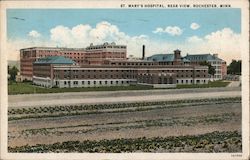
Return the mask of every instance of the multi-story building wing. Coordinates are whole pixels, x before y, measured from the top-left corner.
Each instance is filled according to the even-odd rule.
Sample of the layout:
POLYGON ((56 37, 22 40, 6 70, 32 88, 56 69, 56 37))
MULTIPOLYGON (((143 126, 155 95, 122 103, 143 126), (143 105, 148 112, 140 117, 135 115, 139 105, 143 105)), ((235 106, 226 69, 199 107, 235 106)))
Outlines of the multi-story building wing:
POLYGON ((211 64, 211 66, 215 68, 215 73, 211 79, 212 80, 219 80, 223 79, 224 76, 225 78, 227 71, 226 62, 223 60, 219 58, 218 59, 218 54, 212 54, 214 55, 208 54, 197 54, 193 55, 187 54, 184 58, 188 59, 191 63, 191 64, 195 64, 199 65, 199 63, 203 62, 207 62, 211 64))
POLYGON ((33 72, 32 64, 38 59, 43 57, 52 56, 63 56, 67 58, 69 58, 73 60, 80 65, 86 65, 84 64, 95 65, 101 65, 104 59, 126 59, 127 49, 125 45, 117 45, 114 43, 105 43, 102 45, 96 45, 90 44, 90 46, 86 48, 69 48, 47 47, 37 47, 21 49, 20 52, 20 67, 22 79, 32 80, 33 72))
POLYGON ((46 87, 52 87, 54 86, 53 81, 55 79, 54 72, 54 68, 55 66, 60 67, 58 66, 63 66, 67 65, 68 66, 73 66, 77 64, 72 60, 70 58, 66 58, 62 56, 49 56, 47 57, 39 58, 38 60, 33 63, 33 83, 36 84, 46 87))
POLYGON ((35 62, 34 62, 33 66, 34 70, 33 81, 35 84, 47 87, 51 87, 55 86, 60 87, 88 87, 111 86, 121 86, 126 85, 137 84, 150 85, 156 87, 162 87, 166 88, 170 87, 174 87, 178 84, 201 84, 208 83, 208 66, 189 65, 186 60, 182 59, 180 55, 180 51, 177 49, 173 55, 174 59, 171 61, 164 62, 160 61, 144 60, 133 60, 111 59, 107 59, 103 61, 103 64, 99 65, 76 65, 71 61, 64 57, 48 57, 42 58, 35 62))
POLYGON ((32 80, 33 74, 33 62, 34 62, 40 58, 44 57, 53 56, 63 56, 67 58, 69 58, 80 64, 84 62, 86 50, 85 52, 85 49, 78 48, 80 49, 72 48, 63 48, 43 47, 32 47, 34 48, 29 48, 21 49, 20 52, 20 70, 22 78, 23 79, 32 80))
POLYGON ((127 55, 127 49, 126 45, 117 45, 113 42, 111 43, 105 43, 102 45, 96 45, 90 44, 90 46, 86 48, 86 59, 88 63, 88 64, 99 65, 103 63, 103 60, 107 60, 109 59, 113 60, 118 59, 126 59, 127 55))

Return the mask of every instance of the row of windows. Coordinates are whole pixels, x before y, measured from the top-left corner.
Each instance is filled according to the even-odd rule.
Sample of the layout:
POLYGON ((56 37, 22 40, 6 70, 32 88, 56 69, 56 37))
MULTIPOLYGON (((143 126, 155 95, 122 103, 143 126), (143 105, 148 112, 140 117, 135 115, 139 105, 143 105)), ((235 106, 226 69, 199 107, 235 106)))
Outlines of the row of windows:
MULTIPOLYGON (((189 83, 189 80, 176 80, 177 84, 184 84, 184 82, 187 83, 189 83)), ((201 83, 201 82, 205 83, 207 81, 205 80, 196 80, 196 83, 201 83)), ((193 83, 193 80, 190 80, 190 83, 193 83)))
POLYGON ((58 53, 58 51, 50 50, 39 50, 40 53, 52 53, 53 52, 58 53))
POLYGON ((91 51, 93 52, 87 52, 87 56, 96 55, 109 55, 120 54, 124 54, 127 52, 120 52, 116 51, 110 52, 102 52, 104 51, 95 52, 91 51))
POLYGON ((101 58, 105 58, 103 59, 108 58, 119 59, 123 59, 126 57, 124 56, 116 56, 112 55, 112 56, 98 57, 100 56, 91 56, 86 58, 87 60, 94 59, 98 59, 99 60, 101 58))
MULTIPOLYGON (((100 85, 104 84, 108 84, 108 81, 93 81, 93 84, 100 84, 100 85)), ((81 81, 82 86, 83 85, 87 84, 90 85, 91 83, 91 81, 81 81)), ((110 81, 110 84, 119 84, 119 81, 110 81)), ((73 81, 74 86, 75 85, 77 85, 81 82, 79 81, 73 81)), ((121 81, 120 80, 121 84, 126 84, 124 83, 129 84, 129 81, 121 81)), ((64 81, 64 85, 70 84, 70 81, 64 81)))
POLYGON ((135 66, 139 66, 137 65, 141 66, 144 65, 144 66, 148 65, 149 66, 154 64, 152 63, 128 63, 130 62, 118 63, 112 62, 111 65, 120 65, 131 66, 129 65, 135 66))
MULTIPOLYGON (((69 55, 75 54, 73 55, 80 55, 80 53, 63 53, 69 55)), ((82 54, 82 53, 81 52, 81 54, 82 54)))
MULTIPOLYGON (((193 77, 193 75, 179 75, 177 74, 176 76, 177 78, 182 77, 182 78, 185 77, 193 77)), ((196 75, 196 77, 202 77, 202 75, 196 75)), ((138 76, 145 76, 145 73, 144 75, 141 74, 141 75, 138 76)), ((203 77, 206 77, 206 75, 203 75, 203 77)), ((146 76, 147 76, 147 75, 146 74, 146 76)))
POLYGON ((213 61, 212 64, 221 64, 221 62, 219 61, 213 61))
MULTIPOLYGON (((112 72, 136 72, 133 70, 72 70, 72 72, 78 73, 79 71, 82 72, 93 72, 91 71, 96 72, 96 71, 99 72, 109 72, 107 71, 112 72)), ((64 70, 65 73, 69 72, 71 70, 64 70)))
MULTIPOLYGON (((78 72, 76 73, 81 72, 93 72, 91 71, 96 72, 136 72, 136 70, 72 70, 72 72, 78 72)), ((193 70, 161 70, 161 72, 191 72, 192 74, 193 70)), ((70 72, 70 70, 64 70, 65 73, 70 72)), ((151 71, 149 70, 144 70, 148 73, 151 71)), ((201 70, 202 72, 206 72, 206 70, 201 70)), ((200 70, 196 70, 196 72, 200 72, 200 70)), ((140 73, 138 74, 142 74, 144 73, 140 73)), ((159 72, 159 71, 160 70, 156 71, 159 72)))
MULTIPOLYGON (((136 78, 136 76, 132 75, 99 75, 101 76, 91 75, 93 76, 87 75, 88 76, 84 75, 80 76, 76 75, 71 78, 136 78)), ((64 78, 70 78, 70 76, 68 75, 64 75, 64 78)), ((60 76, 56 75, 54 76, 57 78, 60 76)))
POLYGON ((94 47, 89 47, 87 48, 88 50, 93 49, 97 49, 110 48, 119 48, 126 49, 126 46, 92 46, 94 47))
MULTIPOLYGON (((76 75, 72 76, 68 75, 64 75, 64 78, 71 78, 69 77, 76 78, 138 78, 136 77, 140 78, 146 76, 144 75, 138 75, 140 76, 132 75, 97 75, 99 76, 95 75, 80 75, 82 76, 76 75)), ((193 77, 193 75, 176 75, 177 78, 182 78, 187 77, 185 78, 193 77)), ((196 77, 204 77, 205 79, 206 75, 196 75, 196 77)), ((57 79, 60 76, 56 74, 57 75, 55 75, 57 79)), ((39 72, 40 74, 42 73, 40 72, 39 72)), ((46 73, 45 71, 44 73, 46 73)), ((148 77, 150 77, 149 75, 148 77)))

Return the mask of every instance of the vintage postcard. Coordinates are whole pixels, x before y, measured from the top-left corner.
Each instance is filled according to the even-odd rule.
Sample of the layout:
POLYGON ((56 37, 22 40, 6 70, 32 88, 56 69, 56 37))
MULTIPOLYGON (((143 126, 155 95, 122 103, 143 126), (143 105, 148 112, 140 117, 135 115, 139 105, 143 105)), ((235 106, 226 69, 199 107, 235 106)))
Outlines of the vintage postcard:
POLYGON ((1 159, 5 160, 16 159, 20 160, 39 159, 142 159, 243 159, 249 159, 249 4, 247 0, 187 1, 170 1, 99 0, 87 1, 1 1, 1 64, 1 159))

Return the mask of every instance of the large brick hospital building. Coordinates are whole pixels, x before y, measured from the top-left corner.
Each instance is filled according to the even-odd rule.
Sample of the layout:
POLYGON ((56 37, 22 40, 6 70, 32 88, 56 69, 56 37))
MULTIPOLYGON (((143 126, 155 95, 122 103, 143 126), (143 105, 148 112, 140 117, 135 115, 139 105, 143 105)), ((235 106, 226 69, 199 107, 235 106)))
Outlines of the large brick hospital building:
MULTIPOLYGON (((52 48, 38 47, 22 49, 20 50, 21 58, 21 76, 25 79, 32 80, 34 84, 46 87, 89 87, 112 86, 125 86, 135 84, 151 85, 155 87, 164 87, 162 88, 174 87, 178 84, 201 84, 208 83, 210 77, 207 66, 202 66, 197 63, 193 63, 193 59, 190 56, 182 57, 180 50, 176 50, 171 54, 159 54, 145 58, 145 45, 142 49, 142 57, 139 59, 127 59, 127 47, 124 45, 117 45, 114 43, 105 43, 102 45, 95 45, 91 44, 88 48, 52 48)), ((216 60, 223 61, 217 57, 216 60)))

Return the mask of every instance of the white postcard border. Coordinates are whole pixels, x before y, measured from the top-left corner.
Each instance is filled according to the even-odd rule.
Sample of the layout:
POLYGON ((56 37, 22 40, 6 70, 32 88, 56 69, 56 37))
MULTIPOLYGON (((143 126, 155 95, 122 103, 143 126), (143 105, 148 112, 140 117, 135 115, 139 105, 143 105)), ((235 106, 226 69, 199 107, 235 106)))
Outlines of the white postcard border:
POLYGON ((1 159, 23 159, 21 160, 34 159, 93 159, 136 159, 140 160, 149 159, 246 159, 249 155, 249 3, 245 0, 219 0, 215 1, 207 0, 206 1, 200 0, 193 0, 188 1, 180 0, 177 2, 173 0, 163 1, 165 0, 157 0, 153 1, 151 0, 145 1, 123 0, 96 0, 88 1, 82 0, 84 1, 0 1, 1 13, 1 24, 0 28, 1 30, 1 40, 0 44, 1 46, 0 62, 1 70, 0 68, 1 77, 0 86, 1 94, 0 98, 1 108, 1 137, 0 141, 1 147, 1 159), (6 17, 6 9, 15 8, 91 8, 114 8, 121 9, 120 5, 125 3, 134 4, 167 4, 172 3, 183 4, 187 3, 192 4, 192 3, 199 4, 231 4, 232 8, 241 8, 242 20, 241 18, 242 28, 241 32, 242 38, 241 48, 242 64, 242 126, 243 148, 242 154, 236 153, 124 153, 120 154, 108 153, 110 154, 96 153, 92 154, 88 153, 68 153, 70 154, 63 153, 57 154, 53 153, 51 154, 45 153, 41 154, 29 153, 7 153, 7 132, 8 134, 7 113, 8 100, 7 91, 7 67, 6 42, 7 38, 6 17))

